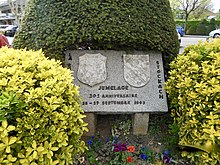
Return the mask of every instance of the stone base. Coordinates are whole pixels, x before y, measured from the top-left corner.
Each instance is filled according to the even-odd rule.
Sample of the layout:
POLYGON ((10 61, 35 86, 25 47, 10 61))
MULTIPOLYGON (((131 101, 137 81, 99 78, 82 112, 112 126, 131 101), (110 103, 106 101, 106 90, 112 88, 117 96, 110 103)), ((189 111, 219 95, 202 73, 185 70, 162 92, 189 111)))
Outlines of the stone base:
POLYGON ((133 134, 136 135, 146 135, 148 130, 149 118, 149 113, 135 113, 133 117, 133 134))
MULTIPOLYGON (((149 117, 149 113, 134 113, 132 116, 132 122, 133 120, 132 126, 133 124, 132 133, 135 135, 146 135, 148 131, 149 117)), ((83 136, 88 137, 94 136, 96 135, 97 119, 97 114, 95 113, 85 113, 86 117, 84 120, 88 125, 87 127, 89 131, 88 132, 84 132, 83 136)))
POLYGON ((89 131, 88 132, 84 132, 83 136, 95 136, 96 130, 97 116, 95 113, 85 113, 86 117, 85 119, 84 117, 84 121, 89 124, 88 125, 87 127, 89 131))

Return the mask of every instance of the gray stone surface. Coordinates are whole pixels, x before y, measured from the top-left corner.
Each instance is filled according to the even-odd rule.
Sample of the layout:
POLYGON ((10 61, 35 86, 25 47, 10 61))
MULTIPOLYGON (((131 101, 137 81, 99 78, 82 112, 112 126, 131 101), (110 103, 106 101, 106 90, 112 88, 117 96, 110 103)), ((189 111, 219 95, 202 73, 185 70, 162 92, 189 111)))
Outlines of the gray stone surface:
POLYGON ((149 113, 135 113, 133 119, 133 134, 138 135, 146 135, 148 131, 149 117, 149 113))
POLYGON ((85 112, 112 113, 121 113, 125 112, 128 113, 151 112, 164 112, 168 111, 165 91, 163 90, 164 82, 164 77, 162 59, 161 53, 157 52, 143 52, 139 51, 129 52, 122 51, 86 50, 68 50, 64 53, 66 54, 65 59, 66 66, 73 70, 74 83, 80 87, 80 91, 83 101, 82 106, 85 112), (87 71, 83 70, 82 66, 88 69, 87 71), (83 62, 79 60, 83 58, 83 62))
POLYGON ((99 53, 97 54, 87 54, 87 53, 84 55, 79 57, 79 65, 78 69, 77 78, 83 83, 93 86, 102 82, 105 81, 106 77, 107 77, 106 66, 106 62, 107 58, 99 53))
POLYGON ((85 113, 86 117, 85 119, 84 117, 84 122, 88 123, 87 129, 88 127, 88 132, 84 132, 83 136, 90 136, 90 137, 95 135, 96 131, 97 117, 98 116, 94 113, 85 113))

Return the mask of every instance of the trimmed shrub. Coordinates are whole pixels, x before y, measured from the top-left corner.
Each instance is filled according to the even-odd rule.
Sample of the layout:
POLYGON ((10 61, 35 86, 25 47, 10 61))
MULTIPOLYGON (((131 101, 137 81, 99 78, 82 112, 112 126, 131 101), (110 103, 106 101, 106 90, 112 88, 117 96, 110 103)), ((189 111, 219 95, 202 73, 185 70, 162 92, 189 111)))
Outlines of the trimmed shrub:
POLYGON ((201 21, 198 26, 196 30, 196 34, 201 35, 206 35, 207 33, 207 25, 210 24, 207 20, 206 21, 205 19, 201 21))
POLYGON ((207 32, 206 33, 207 35, 212 31, 216 29, 216 26, 211 24, 211 26, 210 24, 207 28, 207 32))
POLYGON ((186 157, 197 164, 220 164, 220 150, 219 146, 220 142, 220 112, 219 114, 220 107, 219 103, 220 99, 220 39, 208 43, 207 42, 187 47, 182 54, 177 56, 177 57, 171 64, 170 76, 165 87, 171 102, 172 114, 174 118, 174 124, 176 123, 179 128, 179 144, 182 146, 188 146, 201 149, 193 152, 182 151, 182 156, 186 157))
POLYGON ((189 28, 187 28, 189 29, 185 32, 190 35, 195 35, 196 34, 197 26, 192 26, 189 28))
POLYGON ((117 0, 98 0, 94 1, 82 0, 34 0, 29 2, 21 25, 13 43, 13 48, 24 48, 37 50, 41 48, 47 56, 51 56, 57 59, 63 59, 63 51, 66 49, 92 49, 131 50, 154 50, 159 51, 170 57, 175 56, 179 50, 179 44, 171 9, 168 0, 117 0))
POLYGON ((206 25, 201 23, 201 25, 200 23, 196 30, 196 34, 201 35, 207 35, 207 29, 206 25))
MULTIPOLYGON (((203 21, 205 20, 199 21, 188 21, 187 23, 186 30, 186 34, 190 34, 194 35, 197 34, 196 31, 197 28, 202 21, 205 25, 207 29, 206 34, 207 36, 209 33, 209 32, 217 28, 218 27, 220 27, 220 21, 216 21, 213 19, 209 20, 211 21, 203 21)), ((185 21, 176 21, 177 26, 178 25, 182 25, 183 27, 184 22, 185 21)))
POLYGON ((70 70, 62 67, 60 62, 53 60, 48 60, 41 51, 35 51, 17 50, 6 48, 1 48, 0 51, 0 89, 1 93, 0 100, 0 116, 2 120, 0 127, 0 164, 33 164, 46 165, 58 164, 60 165, 73 164, 73 156, 84 151, 85 149, 85 145, 81 138, 83 132, 87 130, 86 125, 83 120, 85 116, 83 111, 80 106, 81 100, 79 96, 78 87, 73 84, 73 79, 70 70))
POLYGON ((209 33, 217 28, 217 24, 215 20, 216 19, 211 19, 210 22, 209 26, 207 28, 207 34, 209 34, 209 33))

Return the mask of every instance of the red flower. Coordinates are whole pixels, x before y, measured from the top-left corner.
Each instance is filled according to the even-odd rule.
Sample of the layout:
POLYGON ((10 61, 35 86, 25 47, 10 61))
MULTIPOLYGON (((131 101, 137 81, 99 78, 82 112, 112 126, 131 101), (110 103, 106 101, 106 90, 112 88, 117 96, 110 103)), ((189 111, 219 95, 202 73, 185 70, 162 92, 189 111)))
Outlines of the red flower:
POLYGON ((127 148, 128 152, 134 152, 135 150, 134 146, 128 146, 127 148))
POLYGON ((133 160, 131 156, 128 156, 127 158, 127 162, 132 162, 133 160))

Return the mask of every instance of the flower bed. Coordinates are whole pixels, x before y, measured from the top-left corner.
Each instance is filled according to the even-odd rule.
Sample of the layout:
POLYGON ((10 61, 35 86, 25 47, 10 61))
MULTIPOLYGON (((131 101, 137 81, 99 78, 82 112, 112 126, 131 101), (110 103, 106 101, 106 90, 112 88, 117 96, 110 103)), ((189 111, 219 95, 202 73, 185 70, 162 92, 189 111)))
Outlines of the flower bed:
POLYGON ((149 123, 149 134, 142 136, 136 136, 131 134, 131 120, 128 119, 129 117, 122 119, 125 115, 123 117, 113 116, 106 118, 106 116, 99 116, 97 132, 96 136, 88 137, 85 140, 87 144, 88 149, 84 155, 80 155, 77 160, 74 164, 87 165, 112 165, 129 164, 133 165, 164 164, 173 164, 184 165, 188 162, 180 158, 174 147, 170 142, 170 135, 168 135, 168 126, 171 121, 169 115, 170 114, 162 114, 158 115, 151 115, 151 119, 149 123), (109 133, 107 136, 106 133, 109 128, 109 133), (105 125, 108 123, 110 125, 105 125))
POLYGON ((127 144, 123 141, 122 141, 117 137, 111 137, 104 140, 102 140, 98 137, 93 136, 88 140, 87 145, 88 143, 88 149, 85 154, 83 158, 82 157, 79 164, 100 165, 106 164, 113 165, 117 165, 121 164, 125 165, 127 164, 136 165, 141 164, 139 165, 150 164, 172 164, 177 163, 176 161, 172 159, 168 150, 164 150, 163 152, 159 153, 158 153, 154 151, 150 148, 146 146, 140 145, 133 145, 127 144))

